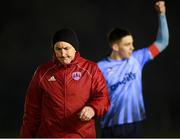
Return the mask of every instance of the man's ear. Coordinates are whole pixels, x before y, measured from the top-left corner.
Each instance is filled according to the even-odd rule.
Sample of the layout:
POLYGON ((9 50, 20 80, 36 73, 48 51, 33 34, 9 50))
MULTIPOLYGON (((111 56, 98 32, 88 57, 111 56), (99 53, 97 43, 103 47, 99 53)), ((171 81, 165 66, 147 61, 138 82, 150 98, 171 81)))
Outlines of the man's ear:
POLYGON ((112 46, 112 50, 114 51, 118 51, 119 50, 117 42, 116 44, 115 42, 112 46))

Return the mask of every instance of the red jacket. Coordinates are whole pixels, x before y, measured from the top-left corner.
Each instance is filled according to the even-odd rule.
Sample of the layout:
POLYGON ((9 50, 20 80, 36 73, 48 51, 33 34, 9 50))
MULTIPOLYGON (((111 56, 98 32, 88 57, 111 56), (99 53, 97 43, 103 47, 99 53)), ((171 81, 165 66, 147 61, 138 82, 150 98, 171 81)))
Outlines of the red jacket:
POLYGON ((80 120, 78 114, 84 106, 89 106, 93 107, 95 111, 95 115, 99 117, 103 116, 108 110, 109 106, 108 90, 106 86, 106 82, 102 74, 95 63, 89 61, 81 57, 78 52, 76 54, 75 60, 71 62, 71 64, 64 66, 56 61, 54 62, 52 61, 46 64, 39 66, 35 73, 31 82, 28 88, 25 104, 23 120, 23 124, 21 128, 20 137, 96 137, 95 126, 95 122, 94 118, 87 122, 80 120))

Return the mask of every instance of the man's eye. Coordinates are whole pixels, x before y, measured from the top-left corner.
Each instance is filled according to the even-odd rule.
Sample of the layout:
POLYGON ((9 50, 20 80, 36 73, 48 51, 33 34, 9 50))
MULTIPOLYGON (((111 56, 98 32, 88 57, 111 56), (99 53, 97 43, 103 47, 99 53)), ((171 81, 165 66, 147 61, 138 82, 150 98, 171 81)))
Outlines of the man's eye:
POLYGON ((69 50, 71 48, 67 47, 66 46, 65 50, 69 50))
POLYGON ((125 44, 125 46, 130 46, 131 44, 132 43, 129 43, 125 44))
POLYGON ((55 50, 60 50, 60 48, 56 47, 55 46, 55 50))

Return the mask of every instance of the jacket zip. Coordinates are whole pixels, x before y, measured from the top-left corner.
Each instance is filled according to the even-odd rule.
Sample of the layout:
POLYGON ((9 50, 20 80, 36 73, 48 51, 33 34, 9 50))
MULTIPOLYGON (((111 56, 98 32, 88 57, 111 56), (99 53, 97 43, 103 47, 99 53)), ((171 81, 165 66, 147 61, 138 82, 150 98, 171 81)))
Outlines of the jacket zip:
POLYGON ((65 67, 64 78, 64 117, 66 118, 67 117, 66 110, 66 96, 67 98, 66 93, 67 88, 65 87, 67 87, 66 82, 66 73, 67 69, 65 67))

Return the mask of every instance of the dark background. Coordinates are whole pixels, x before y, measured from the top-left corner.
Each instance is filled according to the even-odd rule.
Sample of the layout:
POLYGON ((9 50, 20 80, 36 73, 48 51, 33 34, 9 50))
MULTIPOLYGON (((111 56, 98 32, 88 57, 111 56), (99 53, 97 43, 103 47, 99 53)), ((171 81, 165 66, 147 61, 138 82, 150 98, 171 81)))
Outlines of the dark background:
MULTIPOLYGON (((0 62, 1 66, 0 79, 0 137, 18 137, 19 130, 22 122, 24 99, 28 85, 34 71, 39 64, 44 63, 51 58, 51 35, 58 29, 64 27, 72 27, 77 32, 79 39, 81 56, 96 62, 106 55, 110 52, 106 39, 107 32, 113 27, 117 26, 127 28, 131 31, 134 36, 134 44, 136 49, 148 46, 155 40, 158 24, 158 20, 157 15, 154 9, 154 0, 7 0, 1 1, 0 8, 0 62)), ((168 48, 164 51, 154 60, 145 66, 143 73, 143 86, 145 106, 146 106, 147 118, 145 122, 145 131, 144 133, 146 137, 180 137, 180 107, 179 103, 180 97, 179 71, 180 64, 179 59, 180 41, 179 37, 180 31, 180 22, 178 13, 180 13, 179 5, 177 4, 177 0, 166 1, 168 22, 170 35, 170 40, 168 48)), ((98 137, 100 133, 99 124, 97 124, 98 137)))

